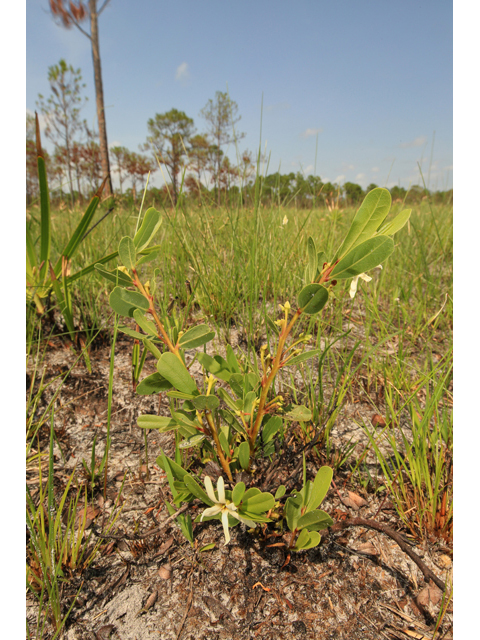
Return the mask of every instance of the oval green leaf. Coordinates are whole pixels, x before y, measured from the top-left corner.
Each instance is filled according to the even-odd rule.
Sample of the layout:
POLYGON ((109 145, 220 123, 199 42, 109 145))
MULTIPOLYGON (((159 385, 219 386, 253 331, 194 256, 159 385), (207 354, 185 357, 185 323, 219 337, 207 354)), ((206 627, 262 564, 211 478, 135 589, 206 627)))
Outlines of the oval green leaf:
POLYGON ((314 480, 310 495, 306 505, 306 511, 309 511, 318 507, 325 497, 330 487, 333 476, 333 469, 327 466, 323 466, 318 471, 314 480))
POLYGON ((245 470, 249 469, 250 457, 250 448, 248 442, 244 441, 239 445, 238 452, 238 457, 241 468, 245 470))
POLYGON ((137 425, 141 428, 150 429, 156 429, 160 432, 167 432, 178 428, 179 426, 176 421, 169 417, 160 416, 152 415, 143 415, 138 417, 137 421, 137 425))
MULTIPOLYGON (((253 514, 258 514, 266 512, 275 507, 275 501, 273 495, 267 492, 263 492, 242 501, 241 506, 242 511, 247 511, 253 514)), ((248 447, 248 443, 246 443, 248 447)))
POLYGON ((157 210, 152 207, 147 210, 139 230, 137 232, 133 240, 135 246, 138 252, 139 252, 146 248, 158 230, 162 223, 161 215, 157 210))
POLYGON ((345 279, 357 276, 370 270, 382 263, 387 257, 393 253, 394 247, 393 239, 384 235, 380 235, 367 240, 353 249, 336 265, 331 274, 331 279, 345 279))
POLYGON ((215 332, 210 330, 209 326, 205 324, 191 328, 182 335, 179 340, 179 346, 183 349, 192 349, 203 345, 207 343, 215 337, 215 332))
POLYGON ((232 492, 232 500, 236 506, 238 506, 242 500, 243 497, 245 493, 245 484, 242 482, 238 482, 235 486, 232 492))
POLYGON ((150 375, 143 379, 137 387, 135 392, 139 395, 149 395, 162 392, 171 389, 172 387, 171 383, 160 375, 159 373, 155 373, 150 375))
POLYGON ((192 403, 197 410, 200 411, 208 410, 212 411, 218 408, 219 404, 219 400, 216 396, 212 395, 207 396, 205 395, 200 395, 192 398, 192 403))
POLYGON ((383 225, 378 231, 378 235, 382 235, 391 236, 398 232, 407 222, 410 217, 412 209, 406 209, 398 214, 393 220, 383 225))
POLYGON ((311 531, 325 529, 333 524, 332 518, 325 512, 321 510, 314 510, 306 513, 300 517, 297 522, 297 529, 307 528, 311 531))
POLYGON ((122 316, 134 317, 134 313, 135 309, 142 309, 145 311, 149 309, 150 304, 146 297, 139 293, 130 291, 117 286, 114 288, 109 297, 109 303, 112 309, 117 313, 122 316))
POLYGON ((328 292, 326 288, 320 284, 312 283, 303 288, 298 296, 298 305, 306 314, 311 315, 319 312, 324 307, 328 300, 328 292))
POLYGON ((391 204, 391 196, 389 191, 384 188, 375 188, 367 194, 362 204, 355 215, 348 233, 340 248, 336 254, 334 261, 338 258, 342 259, 348 253, 358 245, 371 238, 381 225, 388 214, 391 204))
POLYGON ((98 263, 94 265, 95 271, 101 275, 105 279, 112 282, 117 285, 124 286, 131 286, 133 281, 129 276, 119 269, 114 269, 112 272, 106 269, 100 264, 98 263))
POLYGON ((185 366, 176 355, 170 352, 165 352, 157 362, 157 369, 158 373, 171 382, 174 388, 181 392, 189 394, 195 394, 197 391, 196 383, 191 376, 185 366))
POLYGON ((133 241, 130 237, 126 236, 121 239, 118 250, 119 256, 122 263, 128 270, 134 269, 136 264, 136 250, 133 241))

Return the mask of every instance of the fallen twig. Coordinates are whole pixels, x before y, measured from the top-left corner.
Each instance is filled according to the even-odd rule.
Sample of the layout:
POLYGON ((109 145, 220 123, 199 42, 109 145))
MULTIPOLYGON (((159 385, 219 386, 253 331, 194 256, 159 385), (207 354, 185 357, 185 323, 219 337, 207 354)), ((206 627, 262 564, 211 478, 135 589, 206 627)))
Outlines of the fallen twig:
POLYGON ((402 538, 400 534, 380 523, 374 520, 368 520, 361 518, 351 518, 335 523, 329 530, 333 532, 340 531, 351 526, 361 526, 373 529, 387 535, 393 539, 399 546, 418 566, 427 580, 431 580, 444 592, 446 588, 445 583, 436 576, 402 538))

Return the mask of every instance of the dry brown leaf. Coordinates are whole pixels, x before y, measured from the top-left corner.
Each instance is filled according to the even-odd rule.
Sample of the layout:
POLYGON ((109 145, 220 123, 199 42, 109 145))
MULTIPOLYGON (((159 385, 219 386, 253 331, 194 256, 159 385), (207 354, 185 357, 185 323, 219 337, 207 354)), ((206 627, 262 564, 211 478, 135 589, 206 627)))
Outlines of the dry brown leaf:
POLYGON ((348 496, 347 498, 342 497, 341 500, 344 505, 352 508, 357 511, 359 508, 368 504, 367 501, 357 494, 347 490, 348 496))
POLYGON ((378 555, 378 551, 377 550, 371 542, 365 542, 367 543, 363 543, 358 546, 357 551, 358 551, 372 555, 378 555))
POLYGON ((416 598, 416 603, 421 607, 427 607, 430 603, 435 606, 442 598, 442 593, 438 587, 431 582, 427 586, 422 589, 416 598))
POLYGON ((160 576, 163 580, 167 580, 170 579, 172 572, 172 568, 170 564, 166 563, 166 564, 161 566, 158 570, 158 572, 160 576))
POLYGON ((147 610, 151 608, 155 603, 157 599, 158 595, 158 591, 156 589, 148 598, 145 604, 144 609, 147 610))
POLYGON ((174 537, 172 536, 169 538, 164 542, 162 544, 159 548, 157 554, 158 552, 158 555, 165 553, 172 545, 174 541, 174 537))
POLYGON ((384 418, 379 414, 373 414, 372 418, 371 419, 372 426, 376 427, 380 427, 382 428, 386 426, 386 422, 384 418))
POLYGON ((444 554, 442 554, 439 559, 444 568, 448 569, 449 568, 450 568, 452 564, 452 560, 451 559, 448 555, 444 554))

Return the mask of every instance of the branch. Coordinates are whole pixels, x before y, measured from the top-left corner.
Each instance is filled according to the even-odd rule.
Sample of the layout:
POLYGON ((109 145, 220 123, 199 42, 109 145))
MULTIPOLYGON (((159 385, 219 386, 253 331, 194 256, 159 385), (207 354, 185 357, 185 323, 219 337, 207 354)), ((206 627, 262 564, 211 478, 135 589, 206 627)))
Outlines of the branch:
POLYGON ((98 11, 97 9, 97 16, 101 16, 100 15, 107 5, 109 4, 110 0, 105 0, 104 4, 102 6, 98 11))
POLYGON ((445 583, 436 576, 426 565, 421 559, 409 546, 403 539, 399 533, 374 520, 368 520, 361 518, 353 518, 335 523, 329 530, 333 532, 340 531, 351 526, 360 526, 370 528, 385 534, 394 540, 399 546, 418 566, 427 580, 431 580, 444 592, 446 588, 445 583))

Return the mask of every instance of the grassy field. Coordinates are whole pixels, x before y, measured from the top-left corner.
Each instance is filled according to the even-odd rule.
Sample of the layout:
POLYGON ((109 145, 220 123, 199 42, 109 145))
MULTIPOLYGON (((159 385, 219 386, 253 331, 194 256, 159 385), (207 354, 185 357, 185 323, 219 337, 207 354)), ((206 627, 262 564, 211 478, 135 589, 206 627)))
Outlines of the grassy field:
MULTIPOLYGON (((451 542, 453 521, 451 463, 453 456, 452 429, 452 251, 452 206, 433 206, 426 200, 414 208, 408 224, 395 236, 395 251, 380 268, 373 270, 371 283, 360 283, 355 298, 349 296, 350 281, 341 281, 335 289, 335 298, 320 314, 303 321, 297 329, 312 334, 311 345, 317 347, 328 345, 345 332, 346 325, 361 328, 361 346, 347 339, 340 341, 337 349, 329 349, 316 367, 299 367, 299 378, 290 378, 290 391, 312 409, 312 425, 302 425, 300 436, 308 440, 310 431, 330 416, 326 439, 322 440, 331 464, 349 470, 352 481, 366 486, 374 481, 366 475, 361 457, 350 457, 347 450, 332 452, 328 431, 342 411, 343 404, 364 394, 386 424, 382 430, 362 423, 383 475, 382 490, 386 490, 406 531, 420 540, 432 536, 451 542), (385 440, 392 454, 388 459, 380 445, 385 440), (409 435, 401 429, 407 415, 409 435), (332 413, 334 388, 336 408, 332 413)), ((231 341, 234 331, 247 357, 253 358, 263 341, 269 343, 272 337, 266 317, 278 318, 278 306, 288 300, 295 307, 307 261, 307 238, 312 235, 318 248, 331 258, 356 212, 351 209, 330 212, 324 209, 298 210, 291 208, 222 209, 202 207, 166 211, 156 242, 163 247, 158 259, 141 267, 149 279, 156 269, 157 297, 164 318, 172 312, 212 326, 221 345, 231 341)), ((94 272, 73 284, 73 307, 78 329, 87 345, 101 328, 112 336, 113 320, 107 297, 112 288, 94 272)), ((138 211, 115 209, 82 243, 71 264, 72 273, 117 249, 121 237, 135 233, 138 211)), ((52 327, 29 306, 27 310, 27 358, 41 371, 41 359, 52 327)), ((32 446, 41 423, 48 424, 49 414, 38 415, 36 400, 43 385, 32 385, 27 404, 27 461, 31 466, 42 454, 32 446)), ((55 259, 83 213, 65 208, 52 211, 53 255, 55 259)), ((33 238, 39 235, 39 211, 34 207, 26 214, 33 238)), ((32 528, 41 536, 32 502, 32 528)), ((403 209, 401 202, 392 206, 391 217, 403 209)), ((56 333, 63 331, 57 322, 56 333)))

